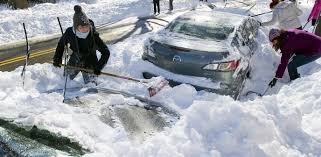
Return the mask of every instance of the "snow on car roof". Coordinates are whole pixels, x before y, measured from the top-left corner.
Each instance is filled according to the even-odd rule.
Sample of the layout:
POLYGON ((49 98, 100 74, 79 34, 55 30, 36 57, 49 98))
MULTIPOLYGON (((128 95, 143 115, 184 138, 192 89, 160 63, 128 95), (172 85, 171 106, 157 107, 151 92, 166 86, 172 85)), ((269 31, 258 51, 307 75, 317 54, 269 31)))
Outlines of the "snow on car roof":
POLYGON ((241 23, 247 16, 245 16, 237 14, 230 13, 218 11, 191 11, 193 12, 189 12, 182 15, 177 18, 179 20, 185 20, 202 23, 207 23, 209 22, 213 24, 228 26, 234 27, 240 25, 241 23))

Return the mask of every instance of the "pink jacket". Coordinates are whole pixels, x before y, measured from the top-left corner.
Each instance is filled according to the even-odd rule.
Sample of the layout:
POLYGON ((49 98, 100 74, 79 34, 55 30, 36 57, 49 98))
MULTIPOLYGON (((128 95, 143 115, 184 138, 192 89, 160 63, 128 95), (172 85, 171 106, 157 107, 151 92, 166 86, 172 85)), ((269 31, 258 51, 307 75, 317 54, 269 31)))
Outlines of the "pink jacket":
POLYGON ((308 19, 309 22, 311 19, 318 19, 319 13, 321 9, 321 0, 316 0, 314 5, 313 9, 312 9, 308 19))

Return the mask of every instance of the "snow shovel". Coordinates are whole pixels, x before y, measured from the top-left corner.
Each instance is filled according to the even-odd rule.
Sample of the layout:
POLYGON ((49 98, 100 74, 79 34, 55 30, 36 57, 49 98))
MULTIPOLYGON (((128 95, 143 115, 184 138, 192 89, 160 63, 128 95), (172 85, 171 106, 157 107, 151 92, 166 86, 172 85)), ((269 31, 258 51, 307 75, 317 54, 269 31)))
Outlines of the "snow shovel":
POLYGON ((310 21, 307 21, 302 28, 304 31, 304 29, 306 26, 310 21))
POLYGON ((248 91, 246 94, 247 97, 249 94, 254 94, 252 93, 256 94, 261 97, 265 95, 268 90, 270 86, 268 86, 264 91, 262 94, 254 91, 248 91))
MULTIPOLYGON (((166 86, 170 83, 166 80, 164 79, 156 80, 159 81, 155 83, 146 81, 147 80, 142 80, 129 77, 125 76, 122 76, 110 73, 105 72, 101 72, 101 75, 104 75, 118 78, 132 81, 136 82, 141 83, 146 86, 148 87, 149 96, 151 97, 155 95, 160 91, 166 86)), ((90 73, 94 73, 94 70, 70 65, 60 64, 60 66, 64 66, 65 67, 74 69, 90 73)))

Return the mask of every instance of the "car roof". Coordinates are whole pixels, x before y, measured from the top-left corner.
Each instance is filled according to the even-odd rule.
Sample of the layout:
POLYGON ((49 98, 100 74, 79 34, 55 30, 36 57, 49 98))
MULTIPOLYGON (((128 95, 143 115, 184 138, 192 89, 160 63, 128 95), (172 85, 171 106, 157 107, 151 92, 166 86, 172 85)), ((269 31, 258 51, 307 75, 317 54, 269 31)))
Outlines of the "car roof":
POLYGON ((244 19, 248 18, 248 16, 226 12, 220 11, 190 11, 192 12, 188 12, 178 17, 176 20, 186 20, 190 21, 203 23, 205 22, 209 22, 213 24, 217 24, 235 26, 233 27, 240 25, 244 19))

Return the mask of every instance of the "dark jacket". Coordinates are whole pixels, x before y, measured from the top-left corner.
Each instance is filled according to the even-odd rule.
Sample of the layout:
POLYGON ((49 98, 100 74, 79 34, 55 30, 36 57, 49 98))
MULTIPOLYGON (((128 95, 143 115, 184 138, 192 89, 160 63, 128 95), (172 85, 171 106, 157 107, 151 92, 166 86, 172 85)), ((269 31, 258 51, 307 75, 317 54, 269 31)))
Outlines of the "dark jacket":
POLYGON ((99 32, 96 32, 94 24, 92 20, 90 20, 91 24, 92 24, 92 28, 89 34, 86 39, 82 39, 77 37, 73 31, 73 27, 69 27, 63 35, 59 41, 56 50, 53 60, 56 63, 61 63, 64 50, 64 46, 68 43, 70 44, 70 48, 73 52, 70 59, 76 60, 81 64, 76 65, 80 65, 85 68, 96 68, 100 70, 104 67, 108 60, 110 55, 110 52, 108 48, 99 36, 99 32), (101 57, 99 61, 98 60, 96 54, 96 50, 97 50, 101 53, 101 57))
POLYGON ((318 36, 308 32, 301 30, 293 29, 289 29, 283 34, 284 40, 283 46, 280 48, 282 56, 281 57, 281 61, 276 72, 276 78, 282 78, 282 77, 287 66, 290 58, 295 54, 296 55, 313 56, 317 55, 321 55, 321 37, 318 36))

